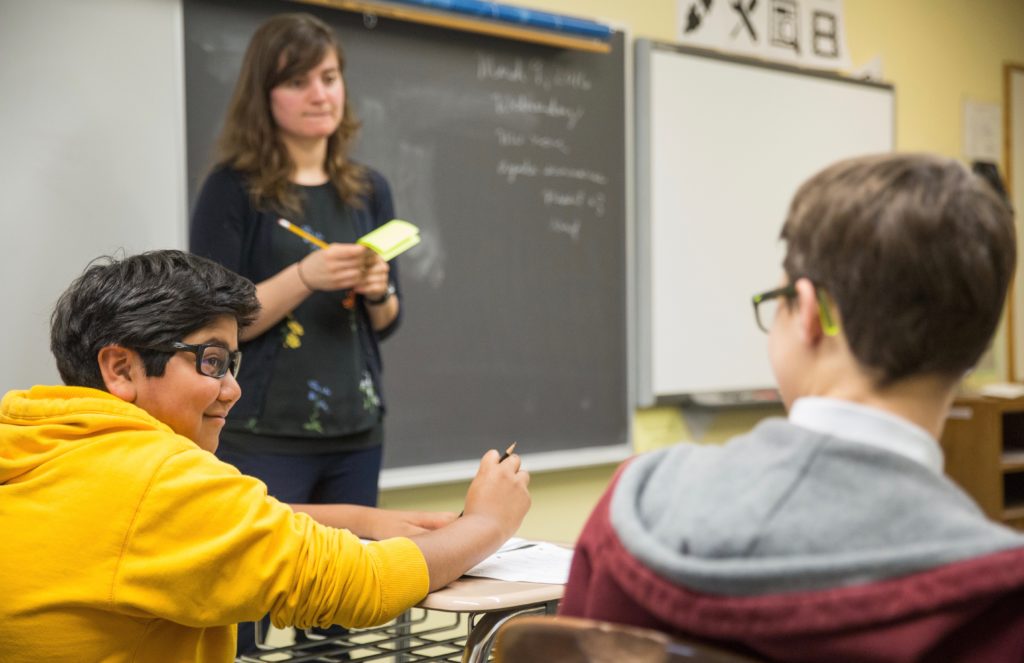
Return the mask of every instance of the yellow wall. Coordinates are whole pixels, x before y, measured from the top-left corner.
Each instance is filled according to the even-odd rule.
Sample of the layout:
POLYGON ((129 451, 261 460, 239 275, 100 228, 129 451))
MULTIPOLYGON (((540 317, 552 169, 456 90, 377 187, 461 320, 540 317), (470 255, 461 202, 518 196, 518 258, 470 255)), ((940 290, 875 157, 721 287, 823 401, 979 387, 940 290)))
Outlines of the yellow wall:
POLYGON ((848 42, 854 62, 862 62, 879 53, 884 58, 885 78, 895 84, 897 103, 897 142, 900 150, 928 150, 956 157, 961 156, 961 112, 963 98, 1002 104, 1002 68, 1005 61, 1024 61, 1024 3, 1019 0, 981 0, 966 3, 952 0, 846 0, 848 42))
MULTIPOLYGON (((963 99, 1002 104, 1002 68, 1005 61, 1024 63, 1024 0, 844 0, 847 42, 854 70, 877 56, 881 58, 883 78, 896 86, 898 150, 925 150, 960 158, 963 99)), ((525 537, 572 541, 615 468, 608 466, 582 470, 551 472, 532 477, 533 507, 520 533, 525 537)), ((523 5, 607 22, 635 36, 671 41, 676 33, 678 0, 532 0, 523 5)), ((683 418, 673 407, 638 412, 633 431, 638 450, 644 450, 685 438, 715 443, 744 430, 768 412, 761 410, 731 412, 716 416, 683 418)), ((382 495, 382 505, 394 508, 460 510, 466 483, 389 491, 382 495)), ((997 343, 996 364, 1001 363, 1001 347, 997 343)))

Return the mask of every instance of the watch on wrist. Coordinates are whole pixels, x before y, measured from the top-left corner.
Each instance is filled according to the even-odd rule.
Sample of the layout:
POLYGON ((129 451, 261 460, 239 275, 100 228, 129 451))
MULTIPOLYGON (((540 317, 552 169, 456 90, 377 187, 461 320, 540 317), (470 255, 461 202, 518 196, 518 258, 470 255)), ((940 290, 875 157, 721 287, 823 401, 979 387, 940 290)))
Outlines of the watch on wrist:
POLYGON ((393 283, 389 282, 386 291, 381 297, 374 299, 366 298, 366 303, 375 306, 384 304, 396 293, 396 289, 393 283))

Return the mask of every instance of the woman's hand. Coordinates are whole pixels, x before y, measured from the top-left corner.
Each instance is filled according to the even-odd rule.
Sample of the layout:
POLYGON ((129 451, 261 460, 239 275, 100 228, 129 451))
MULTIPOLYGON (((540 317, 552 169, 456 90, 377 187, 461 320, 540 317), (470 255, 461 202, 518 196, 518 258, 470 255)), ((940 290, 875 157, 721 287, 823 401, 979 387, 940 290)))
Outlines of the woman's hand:
POLYGON ((372 328, 376 331, 380 331, 391 325, 398 316, 400 304, 397 297, 388 297, 382 301, 386 297, 389 286, 390 265, 375 252, 367 249, 366 264, 366 271, 362 280, 353 290, 365 298, 372 328))
POLYGON ((369 254, 377 255, 365 247, 357 244, 332 243, 325 248, 312 252, 298 263, 300 277, 307 287, 314 290, 333 291, 354 288, 363 282, 369 270, 369 254))
POLYGON ((388 286, 390 266, 382 257, 367 248, 365 260, 365 269, 362 279, 354 288, 355 292, 371 300, 379 299, 385 295, 388 286))

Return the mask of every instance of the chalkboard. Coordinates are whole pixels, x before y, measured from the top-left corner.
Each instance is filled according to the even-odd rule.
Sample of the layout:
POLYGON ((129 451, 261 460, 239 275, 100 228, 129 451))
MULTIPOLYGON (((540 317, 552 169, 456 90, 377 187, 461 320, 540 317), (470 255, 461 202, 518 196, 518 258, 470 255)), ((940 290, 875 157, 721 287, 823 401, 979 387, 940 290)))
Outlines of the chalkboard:
POLYGON ((783 249, 777 238, 791 198, 802 181, 835 160, 860 154, 890 151, 894 145, 894 92, 891 86, 638 39, 636 65, 638 309, 637 400, 642 405, 688 398, 709 403, 732 403, 773 386, 764 335, 755 324, 750 296, 780 284, 783 249))
POLYGON ((422 466, 467 467, 485 451, 515 440, 525 454, 554 453, 560 464, 587 464, 612 449, 621 457, 628 442, 630 411, 627 372, 624 38, 617 33, 608 55, 524 43, 346 12, 268 0, 248 2, 187 0, 184 7, 187 150, 190 202, 210 164, 211 153, 248 39, 258 24, 274 13, 302 10, 318 15, 335 29, 346 52, 346 91, 364 125, 354 157, 381 171, 392 185, 397 214, 422 228, 422 244, 399 258, 403 289, 404 326, 383 345, 384 389, 389 408, 385 424, 385 468, 418 468, 407 476, 423 476, 422 466))

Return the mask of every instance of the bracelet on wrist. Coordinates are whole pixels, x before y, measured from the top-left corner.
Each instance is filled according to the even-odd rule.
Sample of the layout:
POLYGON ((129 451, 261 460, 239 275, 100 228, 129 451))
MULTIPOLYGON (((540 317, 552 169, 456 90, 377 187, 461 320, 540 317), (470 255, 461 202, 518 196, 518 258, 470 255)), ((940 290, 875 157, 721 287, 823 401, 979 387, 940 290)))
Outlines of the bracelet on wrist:
POLYGON ((301 283, 311 292, 316 292, 316 289, 309 285, 304 277, 302 269, 302 260, 300 260, 295 263, 296 264, 298 276, 301 283))

